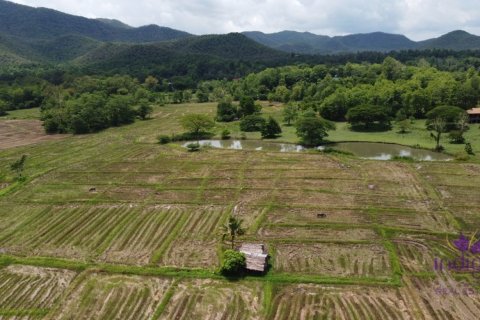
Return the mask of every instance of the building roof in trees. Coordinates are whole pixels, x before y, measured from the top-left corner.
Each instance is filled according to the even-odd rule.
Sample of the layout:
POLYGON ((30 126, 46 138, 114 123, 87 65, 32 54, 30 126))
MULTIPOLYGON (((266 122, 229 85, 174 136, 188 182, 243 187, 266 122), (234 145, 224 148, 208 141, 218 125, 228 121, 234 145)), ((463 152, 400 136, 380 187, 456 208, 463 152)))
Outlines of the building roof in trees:
POLYGON ((266 250, 265 245, 261 244, 248 244, 246 243, 241 245, 239 251, 245 255, 246 259, 246 266, 247 270, 262 272, 266 271, 268 254, 266 250))
POLYGON ((467 113, 471 115, 480 115, 480 107, 476 107, 478 108, 473 108, 469 110, 467 110, 467 113))

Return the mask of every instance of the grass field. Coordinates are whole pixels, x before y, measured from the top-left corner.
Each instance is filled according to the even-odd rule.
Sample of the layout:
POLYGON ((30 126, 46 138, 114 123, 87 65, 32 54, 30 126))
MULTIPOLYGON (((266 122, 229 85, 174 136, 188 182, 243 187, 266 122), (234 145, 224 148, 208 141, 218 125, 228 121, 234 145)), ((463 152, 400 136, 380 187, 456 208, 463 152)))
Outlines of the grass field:
MULTIPOLYGON (((65 136, 58 140, 39 141, 23 146, 5 146, 0 155, 0 319, 397 319, 474 319, 480 310, 479 294, 439 297, 435 290, 440 286, 478 285, 474 279, 455 274, 436 274, 433 268, 434 257, 455 257, 447 241, 462 232, 470 235, 477 230, 480 219, 480 201, 475 191, 480 181, 480 165, 476 156, 467 161, 436 162, 372 161, 345 155, 316 153, 288 153, 207 148, 192 154, 175 144, 163 145, 156 144, 156 135, 181 132, 177 119, 188 113, 215 113, 215 104, 156 106, 153 119, 91 135, 65 136), (230 282, 217 275, 221 252, 229 244, 221 242, 220 229, 233 211, 243 219, 247 232, 239 241, 265 243, 271 255, 271 270, 263 277, 250 277, 230 282), (17 183, 8 165, 27 154, 25 181, 17 183)), ((331 140, 360 140, 397 142, 404 138, 393 132, 376 135, 354 134, 338 124, 338 131, 331 133, 331 140)), ((419 126, 406 143, 431 147, 428 137, 416 139, 422 131, 419 126)), ((472 127, 468 134, 474 148, 480 149, 477 127, 472 127)), ((282 141, 295 141, 293 128, 287 128, 282 141)), ((280 107, 265 107, 264 112, 279 116, 280 107)), ((236 124, 230 124, 234 136, 240 135, 236 124)), ((12 131, 12 139, 18 139, 20 132, 12 131)), ((259 138, 254 132, 248 138, 259 138)))

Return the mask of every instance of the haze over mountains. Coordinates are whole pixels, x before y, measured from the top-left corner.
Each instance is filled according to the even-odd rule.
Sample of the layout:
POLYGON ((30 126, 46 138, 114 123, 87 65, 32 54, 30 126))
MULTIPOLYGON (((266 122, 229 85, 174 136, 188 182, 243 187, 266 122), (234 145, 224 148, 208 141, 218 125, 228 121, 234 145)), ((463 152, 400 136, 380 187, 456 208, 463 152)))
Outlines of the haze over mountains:
POLYGON ((118 20, 106 19, 89 19, 44 8, 34 8, 0 0, 0 64, 18 64, 34 62, 46 63, 67 63, 85 65, 112 64, 131 61, 133 63, 147 62, 151 64, 178 59, 188 60, 190 56, 228 60, 263 61, 287 58, 289 53, 310 54, 332 54, 365 51, 377 51, 386 52, 395 50, 440 48, 453 50, 480 49, 480 37, 461 31, 454 31, 438 38, 417 42, 411 40, 404 36, 379 32, 330 37, 304 32, 285 31, 269 34, 256 31, 238 34, 198 36, 166 27, 151 25, 136 28, 129 26, 118 20))

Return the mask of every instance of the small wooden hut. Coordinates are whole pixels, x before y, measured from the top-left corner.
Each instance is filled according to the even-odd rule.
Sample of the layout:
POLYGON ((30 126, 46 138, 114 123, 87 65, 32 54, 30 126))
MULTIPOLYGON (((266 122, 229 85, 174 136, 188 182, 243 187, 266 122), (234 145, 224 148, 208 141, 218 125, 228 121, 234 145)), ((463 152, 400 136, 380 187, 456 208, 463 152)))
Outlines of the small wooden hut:
POLYGON ((268 252, 263 244, 251 244, 243 243, 239 249, 239 252, 243 253, 246 258, 246 269, 249 270, 259 272, 265 272, 267 267, 268 252))
POLYGON ((469 110, 467 110, 467 112, 469 116, 470 123, 480 123, 480 107, 476 107, 478 108, 473 108, 469 110))

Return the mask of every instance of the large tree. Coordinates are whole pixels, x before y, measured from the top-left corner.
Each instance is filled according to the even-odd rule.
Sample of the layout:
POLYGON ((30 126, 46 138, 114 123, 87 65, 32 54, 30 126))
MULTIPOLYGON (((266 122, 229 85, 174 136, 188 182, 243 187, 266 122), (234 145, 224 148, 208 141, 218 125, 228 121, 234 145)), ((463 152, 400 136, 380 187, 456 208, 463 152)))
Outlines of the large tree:
POLYGON ((237 108, 229 101, 221 101, 217 106, 217 111, 216 120, 220 122, 229 122, 234 121, 237 117, 237 108))
POLYGON ((346 115, 347 120, 351 125, 353 130, 383 130, 390 127, 390 118, 387 111, 383 107, 372 105, 363 105, 349 109, 346 115))
POLYGON ((203 114, 187 114, 180 119, 180 123, 182 127, 196 139, 199 139, 202 133, 208 133, 215 125, 214 121, 208 116, 203 114))
POLYGON ((282 113, 283 115, 283 119, 287 126, 290 126, 292 122, 293 122, 297 119, 298 115, 298 110, 296 106, 294 105, 289 104, 284 108, 282 113))
POLYGON ((269 118, 263 127, 261 131, 262 138, 276 138, 279 134, 283 133, 279 124, 274 118, 270 117, 269 118))
POLYGON ((438 106, 427 113, 427 126, 431 126, 434 120, 440 118, 445 122, 446 130, 449 131, 457 129, 458 121, 461 116, 465 114, 464 110, 458 107, 452 106, 438 106))
POLYGON ((240 104, 238 110, 239 116, 243 117, 246 116, 256 113, 256 111, 255 102, 253 98, 249 96, 242 96, 240 100, 240 104))
POLYGON ((316 115, 316 113, 312 110, 308 110, 297 120, 296 125, 296 134, 301 138, 301 143, 307 146, 317 146, 322 143, 324 138, 328 136, 327 130, 334 130, 335 128, 334 124, 316 115))

